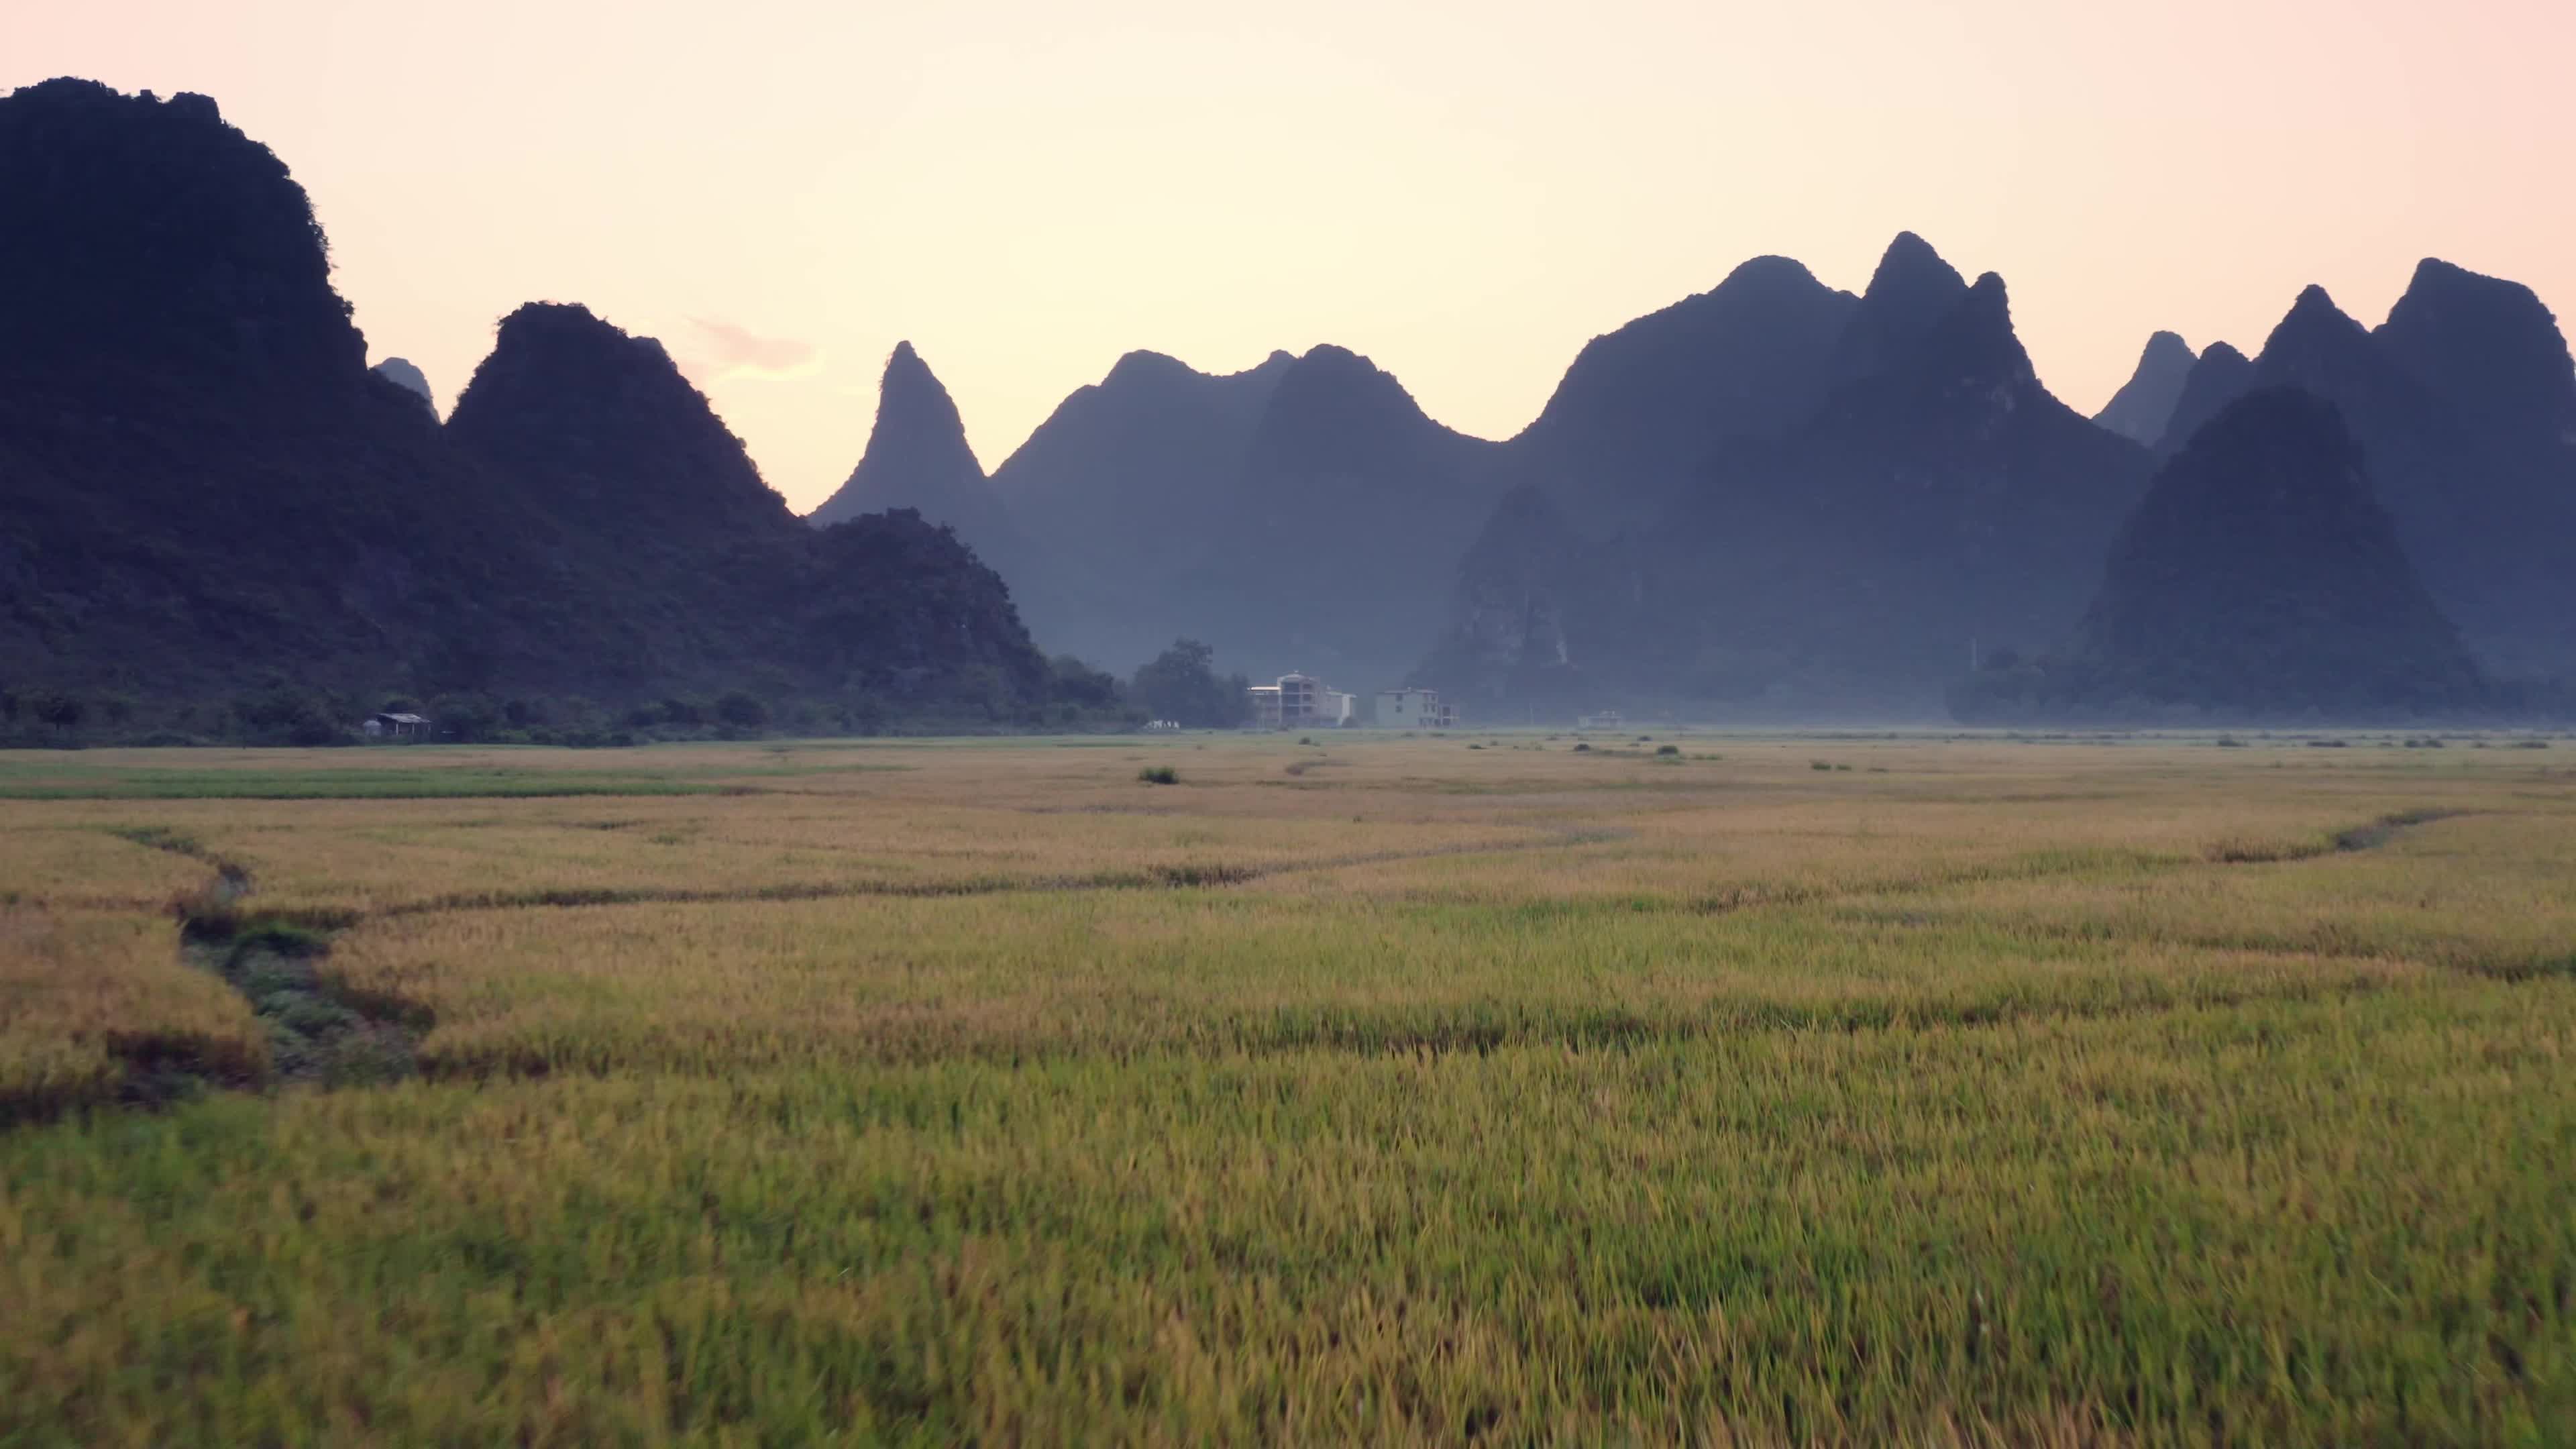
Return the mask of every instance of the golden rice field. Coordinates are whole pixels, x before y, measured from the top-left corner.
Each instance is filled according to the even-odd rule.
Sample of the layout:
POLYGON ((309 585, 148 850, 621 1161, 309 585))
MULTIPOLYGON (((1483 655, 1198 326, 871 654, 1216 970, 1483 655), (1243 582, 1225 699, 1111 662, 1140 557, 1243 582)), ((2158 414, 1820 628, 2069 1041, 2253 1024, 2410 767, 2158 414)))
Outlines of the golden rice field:
POLYGON ((621 750, 134 751, 0 756, 0 1445, 894 1443, 2555 1444, 2576 1442, 2576 741, 2133 739, 1625 737, 1512 735, 748 743, 621 750))

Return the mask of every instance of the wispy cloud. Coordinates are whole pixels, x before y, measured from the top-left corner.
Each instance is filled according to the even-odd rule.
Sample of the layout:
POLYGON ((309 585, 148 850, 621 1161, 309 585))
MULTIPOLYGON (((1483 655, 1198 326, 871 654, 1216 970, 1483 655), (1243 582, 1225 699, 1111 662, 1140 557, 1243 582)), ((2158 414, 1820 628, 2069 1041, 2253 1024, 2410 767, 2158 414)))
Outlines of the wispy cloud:
POLYGON ((694 350, 704 358, 686 369, 701 386, 723 380, 794 380, 819 372, 823 360, 819 347, 801 340, 762 337, 732 323, 702 318, 691 318, 701 346, 694 350))

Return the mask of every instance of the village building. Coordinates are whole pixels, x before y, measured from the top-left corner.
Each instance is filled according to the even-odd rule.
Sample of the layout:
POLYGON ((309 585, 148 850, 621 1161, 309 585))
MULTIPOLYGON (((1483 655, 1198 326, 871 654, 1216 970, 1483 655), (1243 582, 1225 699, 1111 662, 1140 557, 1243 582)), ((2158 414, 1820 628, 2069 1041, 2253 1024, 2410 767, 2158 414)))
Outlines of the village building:
POLYGON ((361 726, 362 733, 370 740, 414 740, 427 738, 429 722, 424 716, 406 712, 381 712, 368 717, 361 726))
POLYGON ((1344 727, 1354 722, 1357 701, 1354 695, 1329 689, 1319 679, 1298 672, 1280 676, 1275 684, 1252 686, 1246 691, 1251 704, 1252 728, 1270 730, 1344 727))
POLYGON ((1381 692, 1378 698, 1378 726, 1391 729, 1444 730, 1452 728, 1457 724, 1454 706, 1442 701, 1437 691, 1425 688, 1405 688, 1381 692))

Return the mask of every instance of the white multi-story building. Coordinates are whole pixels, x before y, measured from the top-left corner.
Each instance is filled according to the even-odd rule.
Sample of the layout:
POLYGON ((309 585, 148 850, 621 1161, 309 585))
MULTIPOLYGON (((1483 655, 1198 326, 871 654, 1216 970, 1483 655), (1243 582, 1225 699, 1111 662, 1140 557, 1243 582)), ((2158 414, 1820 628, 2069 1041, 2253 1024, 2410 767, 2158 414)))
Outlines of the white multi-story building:
POLYGON ((1378 697, 1378 726, 1382 728, 1440 730, 1452 728, 1456 723, 1454 707, 1442 701, 1436 691, 1424 688, 1405 688, 1382 692, 1378 697))
POLYGON ((1356 711, 1356 696, 1327 688, 1319 679, 1296 672, 1281 676, 1275 684, 1250 686, 1247 692, 1251 703, 1253 727, 1264 729, 1337 728, 1351 723, 1356 711))

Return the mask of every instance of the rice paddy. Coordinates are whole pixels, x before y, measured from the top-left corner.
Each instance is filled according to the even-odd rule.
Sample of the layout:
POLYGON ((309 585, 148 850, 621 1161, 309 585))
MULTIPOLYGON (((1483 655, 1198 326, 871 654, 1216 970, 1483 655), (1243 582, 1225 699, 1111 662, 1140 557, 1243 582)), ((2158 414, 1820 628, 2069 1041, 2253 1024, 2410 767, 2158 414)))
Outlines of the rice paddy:
POLYGON ((101 751, 0 761, 0 1443, 1294 1443, 2555 1444, 2576 1437, 2576 775, 2539 741, 2065 740, 1529 735, 818 742, 614 750, 101 751))

